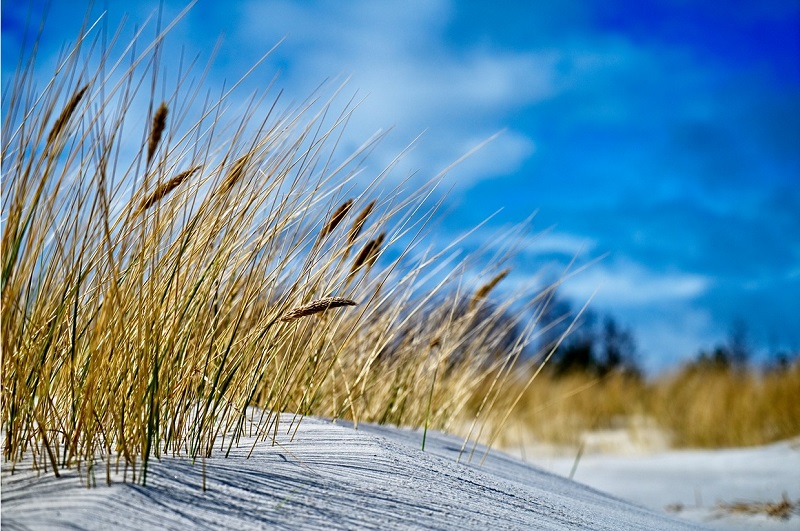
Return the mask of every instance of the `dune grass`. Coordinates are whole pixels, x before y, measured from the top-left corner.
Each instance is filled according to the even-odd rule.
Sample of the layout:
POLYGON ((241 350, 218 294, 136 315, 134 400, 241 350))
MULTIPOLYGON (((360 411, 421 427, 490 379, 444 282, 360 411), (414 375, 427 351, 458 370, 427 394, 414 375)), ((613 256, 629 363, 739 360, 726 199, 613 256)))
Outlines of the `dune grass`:
POLYGON ((504 394, 507 380, 518 377, 518 358, 534 336, 537 322, 522 316, 548 302, 550 291, 523 290, 500 304, 488 305, 490 293, 508 272, 492 268, 475 273, 470 257, 456 259, 456 247, 426 252, 423 241, 438 204, 429 200, 441 174, 420 187, 387 180, 392 164, 365 184, 363 160, 380 137, 369 138, 355 153, 341 155, 338 142, 354 106, 336 107, 336 93, 287 106, 268 89, 241 102, 233 88, 212 99, 181 65, 161 65, 164 33, 148 43, 138 34, 118 59, 110 53, 117 41, 106 43, 90 28, 59 59, 47 85, 37 85, 36 55, 25 58, 3 93, 2 362, 3 459, 14 463, 26 456, 57 475, 63 467, 126 466, 145 484, 148 462, 163 455, 209 456, 213 451, 227 453, 245 432, 266 439, 278 430, 276 411, 444 429, 468 419, 475 425, 511 404, 504 394), (251 405, 263 410, 255 425, 245 415, 251 405), (465 279, 467 270, 486 284, 470 287, 465 279), (176 80, 173 86, 159 80, 168 68, 176 80), (508 327, 521 327, 513 342, 508 342, 508 327), (519 318, 507 318, 513 305, 519 318))

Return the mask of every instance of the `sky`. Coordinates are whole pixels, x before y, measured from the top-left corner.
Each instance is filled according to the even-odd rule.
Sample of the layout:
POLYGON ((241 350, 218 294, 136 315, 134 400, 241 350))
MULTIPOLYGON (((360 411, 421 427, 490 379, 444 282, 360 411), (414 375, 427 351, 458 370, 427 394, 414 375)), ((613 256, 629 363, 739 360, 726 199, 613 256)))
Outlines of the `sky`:
MULTIPOLYGON (((578 253, 585 259, 605 257, 562 287, 562 294, 580 306, 596 291, 592 308, 612 316, 635 334, 641 363, 649 370, 667 369, 725 340, 735 322, 745 323, 749 345, 760 353, 800 349, 800 37, 800 1, 696 2, 678 0, 525 2, 459 2, 443 0, 376 1, 200 0, 169 35, 177 50, 208 60, 219 41, 209 81, 235 81, 281 39, 286 38, 249 81, 266 86, 278 72, 277 86, 300 102, 326 81, 336 84, 347 79, 342 98, 362 100, 347 128, 342 152, 355 148, 377 131, 390 129, 370 160, 380 168, 422 133, 396 174, 416 172, 423 178, 433 176, 485 139, 500 135, 447 175, 444 215, 432 237, 446 243, 491 216, 463 245, 472 249, 497 245, 497 235, 534 214, 534 234, 525 242, 504 287, 511 290, 564 265, 578 253)), ((65 42, 74 40, 89 4, 52 0, 39 58, 52 59, 65 42)), ((2 70, 4 87, 15 67, 28 9, 40 20, 44 2, 2 2, 2 70)), ((124 19, 130 32, 158 11, 158 1, 117 2, 91 7, 93 17, 104 11, 111 29, 124 19)), ((164 0, 164 20, 171 20, 186 3, 164 0)))

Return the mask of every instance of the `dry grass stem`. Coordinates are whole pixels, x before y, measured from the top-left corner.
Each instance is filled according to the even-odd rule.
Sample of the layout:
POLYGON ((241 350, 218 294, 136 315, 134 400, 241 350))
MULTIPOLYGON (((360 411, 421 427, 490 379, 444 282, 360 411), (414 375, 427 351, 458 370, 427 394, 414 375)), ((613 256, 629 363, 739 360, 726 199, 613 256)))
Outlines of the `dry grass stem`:
POLYGON ((337 297, 328 297, 316 300, 302 306, 292 309, 282 316, 280 320, 283 322, 290 322, 303 317, 326 311, 330 309, 348 306, 354 306, 358 304, 355 301, 348 299, 337 297))
POLYGON ((800 500, 793 502, 789 499, 785 492, 779 502, 752 502, 742 501, 730 503, 721 502, 717 504, 718 509, 726 512, 752 515, 759 514, 763 514, 773 518, 788 519, 796 512, 800 509, 800 500))

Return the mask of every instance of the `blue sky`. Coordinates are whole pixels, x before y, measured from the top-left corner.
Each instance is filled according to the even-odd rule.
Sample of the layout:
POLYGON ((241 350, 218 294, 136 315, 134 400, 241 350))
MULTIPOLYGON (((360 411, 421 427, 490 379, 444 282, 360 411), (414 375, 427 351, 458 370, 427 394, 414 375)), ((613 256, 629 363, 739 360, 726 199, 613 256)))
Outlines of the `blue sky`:
MULTIPOLYGON (((643 363, 652 370, 667 367, 723 340, 735 319, 747 323, 751 344, 759 349, 800 349, 800 6, 800 1, 709 2, 673 1, 454 2, 441 0, 324 2, 200 0, 168 39, 206 61, 221 33, 223 37, 210 82, 235 81, 283 36, 286 40, 249 82, 266 85, 279 70, 278 84, 293 100, 303 100, 324 81, 350 79, 342 97, 366 97, 347 129, 343 154, 380 129, 392 129, 372 158, 376 168, 389 161, 422 131, 424 135, 396 174, 418 170, 421 177, 431 177, 479 142, 502 130, 501 136, 449 174, 447 213, 435 235, 444 242, 502 209, 465 243, 469 246, 493 245, 493 235, 536 212, 535 229, 553 228, 524 247, 506 287, 525 282, 543 268, 566 263, 580 250, 589 258, 608 253, 606 258, 565 285, 563 292, 580 304, 599 287, 593 306, 634 329, 643 363)), ((73 39, 86 10, 83 3, 53 0, 42 57, 52 57, 63 42, 73 39)), ((3 1, 2 49, 4 84, 15 65, 28 2, 3 1)), ((157 9, 158 2, 109 2, 108 25, 114 29, 127 11, 130 32, 157 9)), ((165 1, 165 20, 180 12, 183 2, 165 1)), ((42 2, 32 2, 37 21, 42 2)))

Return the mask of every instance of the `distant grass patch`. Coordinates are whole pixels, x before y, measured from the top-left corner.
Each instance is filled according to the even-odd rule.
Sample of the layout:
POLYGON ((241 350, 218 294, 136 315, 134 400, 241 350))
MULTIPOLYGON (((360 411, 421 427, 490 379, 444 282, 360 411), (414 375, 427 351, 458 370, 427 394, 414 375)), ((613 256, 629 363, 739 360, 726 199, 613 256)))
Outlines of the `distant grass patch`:
POLYGON ((764 373, 757 370, 739 370, 732 368, 702 368, 688 367, 653 383, 649 388, 646 405, 661 426, 669 430, 676 446, 713 448, 758 445, 777 441, 800 435, 800 403, 797 399, 800 394, 800 359, 789 366, 764 373))
POLYGON ((787 366, 767 371, 747 370, 725 367, 691 365, 649 381, 623 372, 613 372, 601 377, 576 371, 563 376, 545 373, 527 390, 514 418, 517 424, 524 427, 540 440, 577 446, 586 430, 627 429, 635 433, 647 428, 664 429, 673 447, 719 448, 758 445, 787 439, 800 435, 800 359, 787 366))

